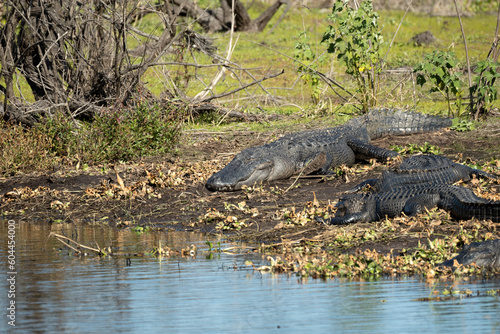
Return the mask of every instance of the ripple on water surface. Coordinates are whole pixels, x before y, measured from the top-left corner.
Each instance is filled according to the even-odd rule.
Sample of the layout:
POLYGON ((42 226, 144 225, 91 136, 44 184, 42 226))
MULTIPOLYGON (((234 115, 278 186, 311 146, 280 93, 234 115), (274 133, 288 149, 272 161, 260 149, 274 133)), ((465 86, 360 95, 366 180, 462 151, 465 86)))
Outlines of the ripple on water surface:
MULTIPOLYGON (((132 257, 131 265, 127 266, 124 257, 94 257, 78 258, 56 250, 62 246, 53 239, 47 240, 48 227, 24 227, 17 230, 17 258, 19 267, 16 300, 18 307, 16 329, 26 332, 32 331, 78 333, 113 332, 128 333, 159 332, 164 333, 243 333, 292 332, 413 333, 500 333, 500 303, 497 297, 487 296, 486 291, 499 288, 499 281, 461 282, 455 285, 461 290, 480 291, 480 297, 424 302, 416 301, 417 298, 427 297, 434 288, 441 290, 452 282, 441 282, 435 287, 417 279, 383 279, 365 282, 334 279, 325 281, 312 279, 301 280, 294 276, 255 273, 243 264, 248 260, 265 264, 259 254, 230 255, 222 254, 214 259, 177 257, 160 259, 149 257, 132 257), (239 270, 232 269, 235 263, 239 270)), ((89 244, 98 237, 101 246, 108 245, 132 252, 149 249, 161 241, 162 245, 173 247, 185 247, 195 243, 202 250, 205 242, 203 235, 157 233, 145 236, 121 231, 98 231, 90 229, 79 231, 82 243, 89 244)), ((2 259, 6 258, 6 242, 1 242, 0 249, 2 259)), ((0 331, 7 328, 6 320, 1 322, 0 331)), ((4 281, 2 291, 7 287, 4 281)))

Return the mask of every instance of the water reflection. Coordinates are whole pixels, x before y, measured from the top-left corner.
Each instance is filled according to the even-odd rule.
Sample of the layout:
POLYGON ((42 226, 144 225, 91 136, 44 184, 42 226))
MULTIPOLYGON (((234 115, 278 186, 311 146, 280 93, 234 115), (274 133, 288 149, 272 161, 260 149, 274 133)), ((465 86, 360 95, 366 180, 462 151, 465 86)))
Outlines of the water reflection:
MULTIPOLYGON (((21 223, 16 235, 18 243, 17 254, 19 263, 16 302, 18 306, 16 329, 27 332, 81 333, 102 331, 126 333, 151 332, 176 333, 205 333, 329 332, 404 333, 429 332, 492 333, 500 331, 499 309, 500 305, 498 298, 484 295, 486 290, 500 288, 497 281, 473 282, 461 282, 458 288, 481 291, 482 297, 450 300, 441 302, 416 302, 416 298, 427 297, 433 288, 417 279, 381 280, 370 282, 351 282, 347 280, 301 280, 294 276, 255 273, 244 266, 246 260, 261 262, 259 254, 223 255, 214 259, 182 257, 158 259, 148 256, 131 258, 131 266, 127 265, 124 257, 76 257, 66 250, 60 252, 61 245, 54 239, 46 239, 50 231, 59 232, 63 226, 40 226, 21 223), (240 270, 232 270, 233 264, 238 266, 240 270)), ((132 253, 140 253, 159 243, 177 249, 194 244, 204 248, 205 236, 193 233, 155 233, 138 235, 134 233, 101 228, 81 228, 76 230, 66 227, 68 233, 78 233, 78 241, 90 245, 96 241, 101 247, 109 246, 132 253)), ((0 256, 4 264, 6 256, 5 224, 1 224, 0 256)), ((7 321, 1 320, 0 330, 8 330, 7 321)), ((437 290, 451 283, 443 282, 438 284, 437 290)), ((5 292, 7 286, 4 281, 0 287, 5 292)), ((2 296, 2 310, 7 305, 2 296)))

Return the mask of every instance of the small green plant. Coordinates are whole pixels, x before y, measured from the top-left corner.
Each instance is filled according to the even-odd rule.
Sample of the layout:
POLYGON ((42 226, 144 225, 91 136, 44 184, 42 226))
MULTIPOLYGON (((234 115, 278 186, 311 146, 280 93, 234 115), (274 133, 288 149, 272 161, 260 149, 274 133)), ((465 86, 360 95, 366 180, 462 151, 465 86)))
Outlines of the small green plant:
POLYGON ((344 63, 346 67, 346 73, 352 76, 356 83, 361 99, 363 110, 366 111, 377 104, 378 87, 379 83, 378 76, 382 69, 382 60, 380 56, 380 47, 383 43, 383 39, 378 24, 379 17, 378 13, 374 12, 371 1, 364 1, 359 4, 359 8, 355 9, 349 6, 349 1, 342 0, 338 0, 334 2, 332 13, 327 17, 333 24, 328 26, 326 32, 324 33, 322 42, 328 42, 328 53, 335 54, 338 60, 344 63))
POLYGON ((437 155, 442 153, 441 149, 437 146, 431 144, 425 141, 423 145, 413 144, 408 144, 404 147, 396 145, 391 146, 391 150, 397 151, 399 154, 404 155, 411 155, 416 153, 420 153, 433 154, 437 155))
POLYGON ((316 104, 320 101, 321 87, 321 79, 317 73, 317 69, 320 64, 324 63, 325 59, 323 55, 318 56, 308 40, 307 33, 304 31, 299 34, 299 41, 295 45, 294 58, 299 61, 297 71, 305 83, 310 87, 313 103, 316 104))
POLYGON ((452 126, 449 128, 458 132, 466 132, 471 131, 475 129, 474 123, 473 122, 469 120, 463 119, 454 118, 453 121, 452 126))
POLYGON ((469 90, 470 95, 475 97, 475 105, 471 106, 471 112, 475 111, 477 116, 479 113, 486 114, 489 109, 497 98, 497 91, 494 84, 497 79, 500 79, 500 75, 499 71, 500 65, 488 59, 487 60, 478 62, 475 71, 476 75, 474 79, 474 83, 469 90))
POLYGON ((148 226, 142 226, 138 225, 130 229, 139 235, 146 233, 149 233, 151 230, 152 229, 148 226))
POLYGON ((208 240, 207 239, 206 243, 208 247, 209 247, 208 252, 221 252, 221 245, 219 240, 217 243, 217 247, 214 247, 213 243, 208 240))
POLYGON ((229 216, 223 221, 219 221, 216 225, 216 229, 223 230, 239 230, 242 228, 247 227, 247 225, 244 220, 238 220, 238 218, 233 216, 229 216))
POLYGON ((451 109, 451 99, 458 98, 457 104, 458 110, 455 116, 457 117, 461 116, 461 111, 462 89, 463 83, 456 69, 458 61, 454 52, 437 50, 432 53, 425 56, 423 62, 414 68, 414 72, 417 73, 416 81, 421 87, 429 81, 432 85, 430 92, 438 92, 442 94, 446 100, 448 105, 448 117, 452 114, 451 109))

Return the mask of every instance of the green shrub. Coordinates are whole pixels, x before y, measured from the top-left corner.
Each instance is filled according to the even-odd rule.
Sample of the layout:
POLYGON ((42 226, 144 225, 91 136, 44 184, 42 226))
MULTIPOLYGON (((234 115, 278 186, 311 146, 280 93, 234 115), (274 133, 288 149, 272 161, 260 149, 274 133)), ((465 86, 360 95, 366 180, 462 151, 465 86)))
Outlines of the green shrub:
POLYGON ((7 125, 0 119, 0 175, 10 175, 20 171, 40 170, 44 170, 48 169, 57 163, 57 159, 52 151, 52 139, 44 132, 37 129, 32 129, 28 130, 19 125, 7 125))
POLYGON ((497 90, 494 85, 498 78, 500 80, 499 64, 489 59, 478 62, 477 67, 474 72, 475 74, 473 85, 470 87, 469 92, 474 98, 475 103, 471 107, 471 112, 486 114, 496 100, 497 98, 497 90))
POLYGON ((57 114, 41 122, 29 130, 18 126, 0 124, 2 133, 0 137, 0 174, 11 174, 21 171, 46 170, 55 165, 64 164, 70 165, 77 161, 90 165, 95 164, 129 160, 144 156, 160 155, 169 152, 177 142, 184 114, 183 110, 173 109, 164 109, 155 104, 144 103, 132 108, 121 108, 107 109, 100 114, 95 116, 92 122, 78 122, 61 114, 57 114))
POLYGON ((378 24, 379 17, 378 13, 374 12, 371 0, 361 2, 358 9, 351 8, 348 1, 338 0, 334 2, 332 13, 327 18, 333 22, 333 25, 329 25, 323 36, 322 42, 328 42, 328 53, 335 54, 338 60, 342 61, 346 67, 346 73, 352 76, 355 80, 360 98, 364 111, 366 111, 377 104, 379 80, 379 75, 382 69, 382 60, 380 54, 380 47, 383 43, 383 39, 378 24))
MULTIPOLYGON (((448 114, 457 117, 463 116, 462 111, 462 99, 466 94, 464 87, 467 87, 458 69, 458 60, 454 52, 448 51, 434 51, 433 53, 425 55, 423 62, 413 69, 417 74, 416 82, 421 86, 429 82, 431 85, 430 92, 440 92, 448 103, 448 114), (451 100, 455 98, 457 99, 456 106, 456 112, 452 112, 451 100)), ((495 86, 496 79, 500 79, 500 73, 498 73, 499 65, 488 59, 487 60, 478 62, 474 74, 472 86, 468 88, 471 99, 468 107, 470 114, 486 114, 497 98, 497 90, 495 86)))
POLYGON ((445 52, 439 50, 425 56, 423 62, 417 66, 414 70, 417 75, 416 81, 421 87, 429 81, 431 84, 430 92, 437 92, 441 93, 448 103, 448 116, 452 115, 451 100, 455 96, 458 100, 457 104, 458 110, 455 116, 460 116, 461 102, 463 93, 462 90, 463 83, 456 69, 458 61, 454 52, 447 51, 445 52))
POLYGON ((97 162, 114 161, 124 161, 143 156, 164 154, 170 150, 177 140, 180 128, 178 110, 174 111, 163 110, 157 105, 142 104, 133 109, 110 109, 95 117, 92 123, 86 125, 80 133, 80 144, 78 149, 80 156, 84 157, 84 160, 97 162))

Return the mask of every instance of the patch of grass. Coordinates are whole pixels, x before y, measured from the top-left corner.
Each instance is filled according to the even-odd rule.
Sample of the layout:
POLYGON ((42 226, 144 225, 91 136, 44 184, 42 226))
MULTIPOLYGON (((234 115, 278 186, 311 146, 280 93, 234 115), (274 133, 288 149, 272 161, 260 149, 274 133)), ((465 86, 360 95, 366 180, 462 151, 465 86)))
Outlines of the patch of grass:
POLYGON ((18 125, 8 126, 2 121, 0 121, 0 170, 1 174, 13 174, 20 171, 24 172, 32 170, 47 170, 59 162, 60 160, 52 150, 52 140, 47 133, 38 128, 27 130, 18 125))
POLYGON ((41 122, 31 129, 25 129, 16 125, 1 124, 0 151, 2 158, 0 162, 0 174, 10 174, 35 170, 46 170, 57 165, 91 165, 121 161, 127 161, 138 157, 164 154, 170 151, 177 142, 180 131, 180 123, 183 119, 184 111, 175 109, 162 109, 159 105, 140 104, 134 108, 111 108, 96 116, 92 122, 79 122, 69 119, 64 115, 58 114, 41 122))
MULTIPOLYGON (((281 69, 285 69, 285 74, 264 82, 263 86, 272 94, 293 103, 303 106, 311 105, 318 92, 312 91, 319 86, 310 87, 308 83, 298 80, 297 65, 292 61, 299 34, 306 32, 308 39, 308 47, 320 56, 326 49, 326 45, 321 44, 322 36, 330 22, 326 19, 328 14, 317 9, 307 9, 302 7, 291 9, 274 31, 269 32, 282 13, 283 8, 275 15, 266 29, 260 34, 241 32, 231 59, 246 68, 257 78, 281 69)), ((404 66, 413 67, 422 61, 425 55, 437 49, 446 51, 450 46, 457 55, 459 69, 465 65, 465 55, 458 20, 450 17, 429 16, 409 13, 404 20, 392 47, 385 60, 387 68, 404 66), (438 40, 436 45, 418 46, 409 41, 415 34, 429 29, 438 40)), ((401 106, 418 103, 420 108, 422 103, 442 98, 436 94, 429 94, 421 88, 414 90, 411 76, 405 79, 399 76, 386 77, 382 72, 380 80, 380 102, 385 106, 401 106)), ((473 64, 485 58, 493 40, 496 17, 492 15, 480 14, 472 17, 464 17, 463 22, 469 45, 469 50, 473 64)), ((272 105, 266 101, 271 101, 261 89, 254 87, 220 100, 217 102, 252 109, 255 105, 264 106, 272 105), (257 95, 250 99, 248 93, 257 95)), ((404 13, 396 11, 379 11, 380 16, 379 23, 385 43, 381 45, 381 55, 385 55, 402 17, 404 13)), ((326 59, 318 65, 318 71, 329 75, 353 92, 356 88, 345 74, 345 66, 333 56, 325 53, 326 59)), ((239 87, 238 77, 227 72, 224 79, 217 86, 214 92, 218 93, 239 87)), ((224 55, 229 38, 228 34, 210 34, 219 49, 219 53, 224 55)), ((197 75, 204 80, 208 80, 215 75, 217 68, 199 70, 187 69, 192 76, 197 75)), ((187 89, 187 95, 192 96, 205 87, 197 80, 191 80, 187 89)), ((322 98, 337 101, 334 93, 320 84, 322 98)), ((196 54, 197 62, 208 65, 212 60, 208 57, 196 54)), ((251 79, 239 69, 234 72, 243 81, 247 82, 251 79)), ((249 13, 254 18, 261 12, 259 7, 249 13)), ((183 61, 193 61, 190 55, 186 54, 183 61)), ((154 83, 145 77, 145 81, 154 83)), ((170 65, 169 71, 175 69, 170 65)))

